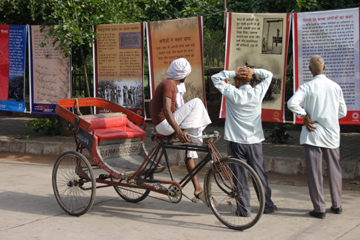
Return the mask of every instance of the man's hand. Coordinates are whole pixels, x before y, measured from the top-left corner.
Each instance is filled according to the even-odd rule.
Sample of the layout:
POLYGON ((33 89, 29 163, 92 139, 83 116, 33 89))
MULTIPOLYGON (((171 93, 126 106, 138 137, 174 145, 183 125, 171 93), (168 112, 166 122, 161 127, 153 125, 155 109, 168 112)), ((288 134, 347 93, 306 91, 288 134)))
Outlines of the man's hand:
POLYGON ((243 66, 245 67, 238 67, 235 72, 237 78, 250 78, 254 73, 254 69, 253 69, 249 67, 243 66))
POLYGON ((304 124, 306 128, 309 132, 311 132, 315 131, 316 127, 312 124, 317 123, 317 121, 311 121, 310 117, 308 116, 310 115, 306 115, 304 119, 304 124))
POLYGON ((183 143, 190 142, 190 141, 189 137, 185 131, 180 130, 180 131, 175 133, 175 136, 183 143))
POLYGON ((163 96, 163 103, 164 109, 163 111, 166 119, 175 132, 175 137, 177 137, 182 143, 189 142, 190 142, 190 140, 186 132, 182 131, 180 127, 178 125, 175 120, 172 112, 171 111, 171 98, 163 96))

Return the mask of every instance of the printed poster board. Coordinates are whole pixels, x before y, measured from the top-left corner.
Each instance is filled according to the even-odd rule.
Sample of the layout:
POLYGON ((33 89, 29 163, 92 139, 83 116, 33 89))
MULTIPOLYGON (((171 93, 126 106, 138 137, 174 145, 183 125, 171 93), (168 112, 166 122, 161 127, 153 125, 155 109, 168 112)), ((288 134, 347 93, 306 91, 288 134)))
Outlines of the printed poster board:
POLYGON ((65 57, 65 54, 59 50, 55 50, 56 46, 52 46, 52 39, 45 40, 45 36, 48 30, 46 28, 41 32, 39 25, 29 26, 29 53, 30 59, 29 63, 30 79, 30 109, 31 113, 46 114, 55 114, 55 108, 58 101, 62 99, 68 99, 72 97, 71 76, 71 61, 70 57, 65 57), (51 44, 44 47, 39 46, 41 43, 47 41, 51 44))
POLYGON ((25 25, 0 25, 0 110, 7 111, 22 112, 26 112, 24 91, 25 85, 25 65, 26 43, 26 39, 27 29, 25 25))
MULTIPOLYGON (((95 80, 94 95, 106 99, 132 111, 138 115, 144 117, 145 115, 143 67, 144 61, 144 23, 132 23, 130 24, 113 24, 99 25, 96 27, 97 39, 95 42, 94 52, 95 80)), ((104 112, 104 109, 97 109, 98 113, 104 112)))
POLYGON ((184 101, 186 102, 194 98, 200 98, 206 107, 206 99, 204 83, 203 58, 202 31, 203 26, 202 17, 194 17, 190 18, 163 21, 149 22, 147 24, 147 38, 149 59, 151 99, 158 84, 167 78, 167 70, 173 60, 180 58, 185 58, 190 62, 192 69, 191 73, 187 78, 185 82, 186 92, 184 95, 184 101))
MULTIPOLYGON (((324 74, 329 78, 339 84, 342 89, 348 112, 346 117, 340 119, 340 124, 355 125, 360 125, 360 107, 359 54, 359 8, 354 8, 350 9, 346 9, 316 12, 294 13, 293 35, 294 63, 294 92, 304 83, 311 80, 313 77, 308 67, 310 58, 315 55, 319 55, 323 57, 326 67, 324 74)), ((294 115, 294 123, 298 124, 302 124, 303 120, 294 115)))
MULTIPOLYGON (((261 13, 257 14, 247 13, 228 13, 227 20, 225 70, 234 70, 240 66, 248 66, 252 68, 261 68, 273 72, 273 78, 270 86, 264 98, 262 105, 262 120, 270 122, 285 122, 284 111, 285 83, 286 77, 287 52, 289 35, 290 19, 289 14, 285 14, 261 13)), ((223 95, 220 113, 220 118, 226 118, 226 99, 223 95)), ((251 81, 252 87, 255 87, 261 80, 256 74, 251 81)), ((234 85, 234 79, 232 78, 227 81, 234 85)))

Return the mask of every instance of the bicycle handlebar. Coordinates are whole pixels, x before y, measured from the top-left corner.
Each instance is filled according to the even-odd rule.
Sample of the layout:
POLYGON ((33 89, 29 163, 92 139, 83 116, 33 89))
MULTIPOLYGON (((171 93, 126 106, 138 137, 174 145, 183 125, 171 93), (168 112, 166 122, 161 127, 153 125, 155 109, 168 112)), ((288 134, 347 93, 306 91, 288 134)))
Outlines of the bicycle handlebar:
POLYGON ((212 133, 199 136, 195 136, 190 134, 187 134, 189 137, 198 139, 200 138, 204 139, 205 138, 219 138, 220 136, 220 135, 218 131, 213 131, 212 133))

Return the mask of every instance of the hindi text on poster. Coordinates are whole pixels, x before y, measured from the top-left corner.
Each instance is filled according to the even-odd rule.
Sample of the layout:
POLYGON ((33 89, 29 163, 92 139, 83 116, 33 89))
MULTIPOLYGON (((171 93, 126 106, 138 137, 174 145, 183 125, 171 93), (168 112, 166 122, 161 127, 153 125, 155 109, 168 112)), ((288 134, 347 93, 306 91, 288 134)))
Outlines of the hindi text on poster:
POLYGON ((144 116, 143 74, 143 25, 140 23, 134 23, 130 24, 122 24, 98 25, 96 29, 98 37, 96 43, 96 59, 94 59, 96 67, 96 78, 97 88, 95 94, 99 97, 109 100, 131 110, 139 115, 144 116))
POLYGON ((31 26, 32 42, 32 63, 33 79, 34 103, 45 104, 56 104, 59 100, 69 98, 71 97, 70 68, 70 57, 65 57, 65 54, 59 50, 55 50, 56 46, 48 45, 44 47, 39 46, 42 42, 49 41, 51 44, 52 39, 45 40, 45 37, 47 30, 40 31, 40 26, 31 26))

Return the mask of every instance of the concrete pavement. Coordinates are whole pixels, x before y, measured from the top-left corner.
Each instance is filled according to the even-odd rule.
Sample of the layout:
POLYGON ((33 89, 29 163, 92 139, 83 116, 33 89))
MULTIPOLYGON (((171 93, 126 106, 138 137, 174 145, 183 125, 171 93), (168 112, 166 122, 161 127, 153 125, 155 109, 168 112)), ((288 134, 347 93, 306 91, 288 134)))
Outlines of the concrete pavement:
MULTIPOLYGON (((80 217, 74 217, 67 214, 60 208, 54 196, 51 183, 52 167, 56 156, 49 154, 48 161, 43 164, 16 162, 9 162, 9 160, 17 160, 13 157, 0 157, 0 239, 4 240, 43 239, 97 239, 122 239, 126 240, 151 239, 167 240, 202 239, 294 239, 335 239, 352 240, 359 239, 360 233, 360 212, 359 203, 360 191, 343 191, 343 214, 339 215, 334 214, 327 210, 327 215, 325 219, 317 219, 309 216, 308 212, 312 209, 307 187, 302 184, 303 180, 294 177, 280 178, 270 174, 269 179, 272 190, 273 200, 278 208, 277 212, 262 216, 259 222, 253 227, 244 231, 237 231, 231 230, 221 224, 207 207, 201 203, 192 203, 184 198, 180 203, 176 204, 162 201, 152 197, 167 199, 153 192, 142 202, 134 204, 126 202, 117 195, 113 188, 105 188, 97 189, 95 203, 88 213, 80 217)), ((325 198, 329 209, 331 204, 329 189, 325 188, 325 198)), ((190 183, 183 191, 191 196, 193 189, 190 183)), ((175 174, 177 179, 182 173, 181 167, 176 167, 175 174)), ((34 161, 38 161, 37 155, 31 155, 34 161)), ((159 175, 164 178, 165 171, 159 175)), ((21 156, 13 152, 13 156, 21 156)), ((204 176, 200 174, 200 182, 204 176)), ((45 154, 39 157, 44 159, 45 154)))
MULTIPOLYGON (((25 126, 30 120, 37 119, 32 117, 22 117, 0 116, 0 152, 12 152, 36 154, 53 155, 59 156, 63 152, 71 150, 75 150, 75 145, 73 136, 68 137, 64 136, 48 136, 41 133, 37 133, 25 126), (26 139, 22 136, 24 131, 31 133, 31 139, 26 139)), ((266 171, 285 174, 306 174, 306 169, 303 157, 303 148, 299 144, 299 139, 300 131, 289 131, 291 137, 286 144, 273 144, 269 138, 263 142, 263 148, 266 171)), ((360 133, 341 133, 341 140, 340 153, 341 157, 340 162, 343 172, 343 178, 348 179, 356 179, 360 178, 360 154, 359 147, 360 133)), ((227 156, 227 142, 223 138, 223 126, 209 125, 204 132, 219 131, 222 137, 216 144, 216 147, 223 156, 227 156)), ((151 122, 147 120, 147 126, 146 130, 147 134, 145 145, 148 151, 157 143, 151 142, 151 131, 153 131, 153 126, 151 122)), ((172 165, 180 165, 184 164, 179 159, 177 154, 173 152, 170 159, 172 165)), ((324 163, 324 174, 326 177, 326 166, 324 163)))

